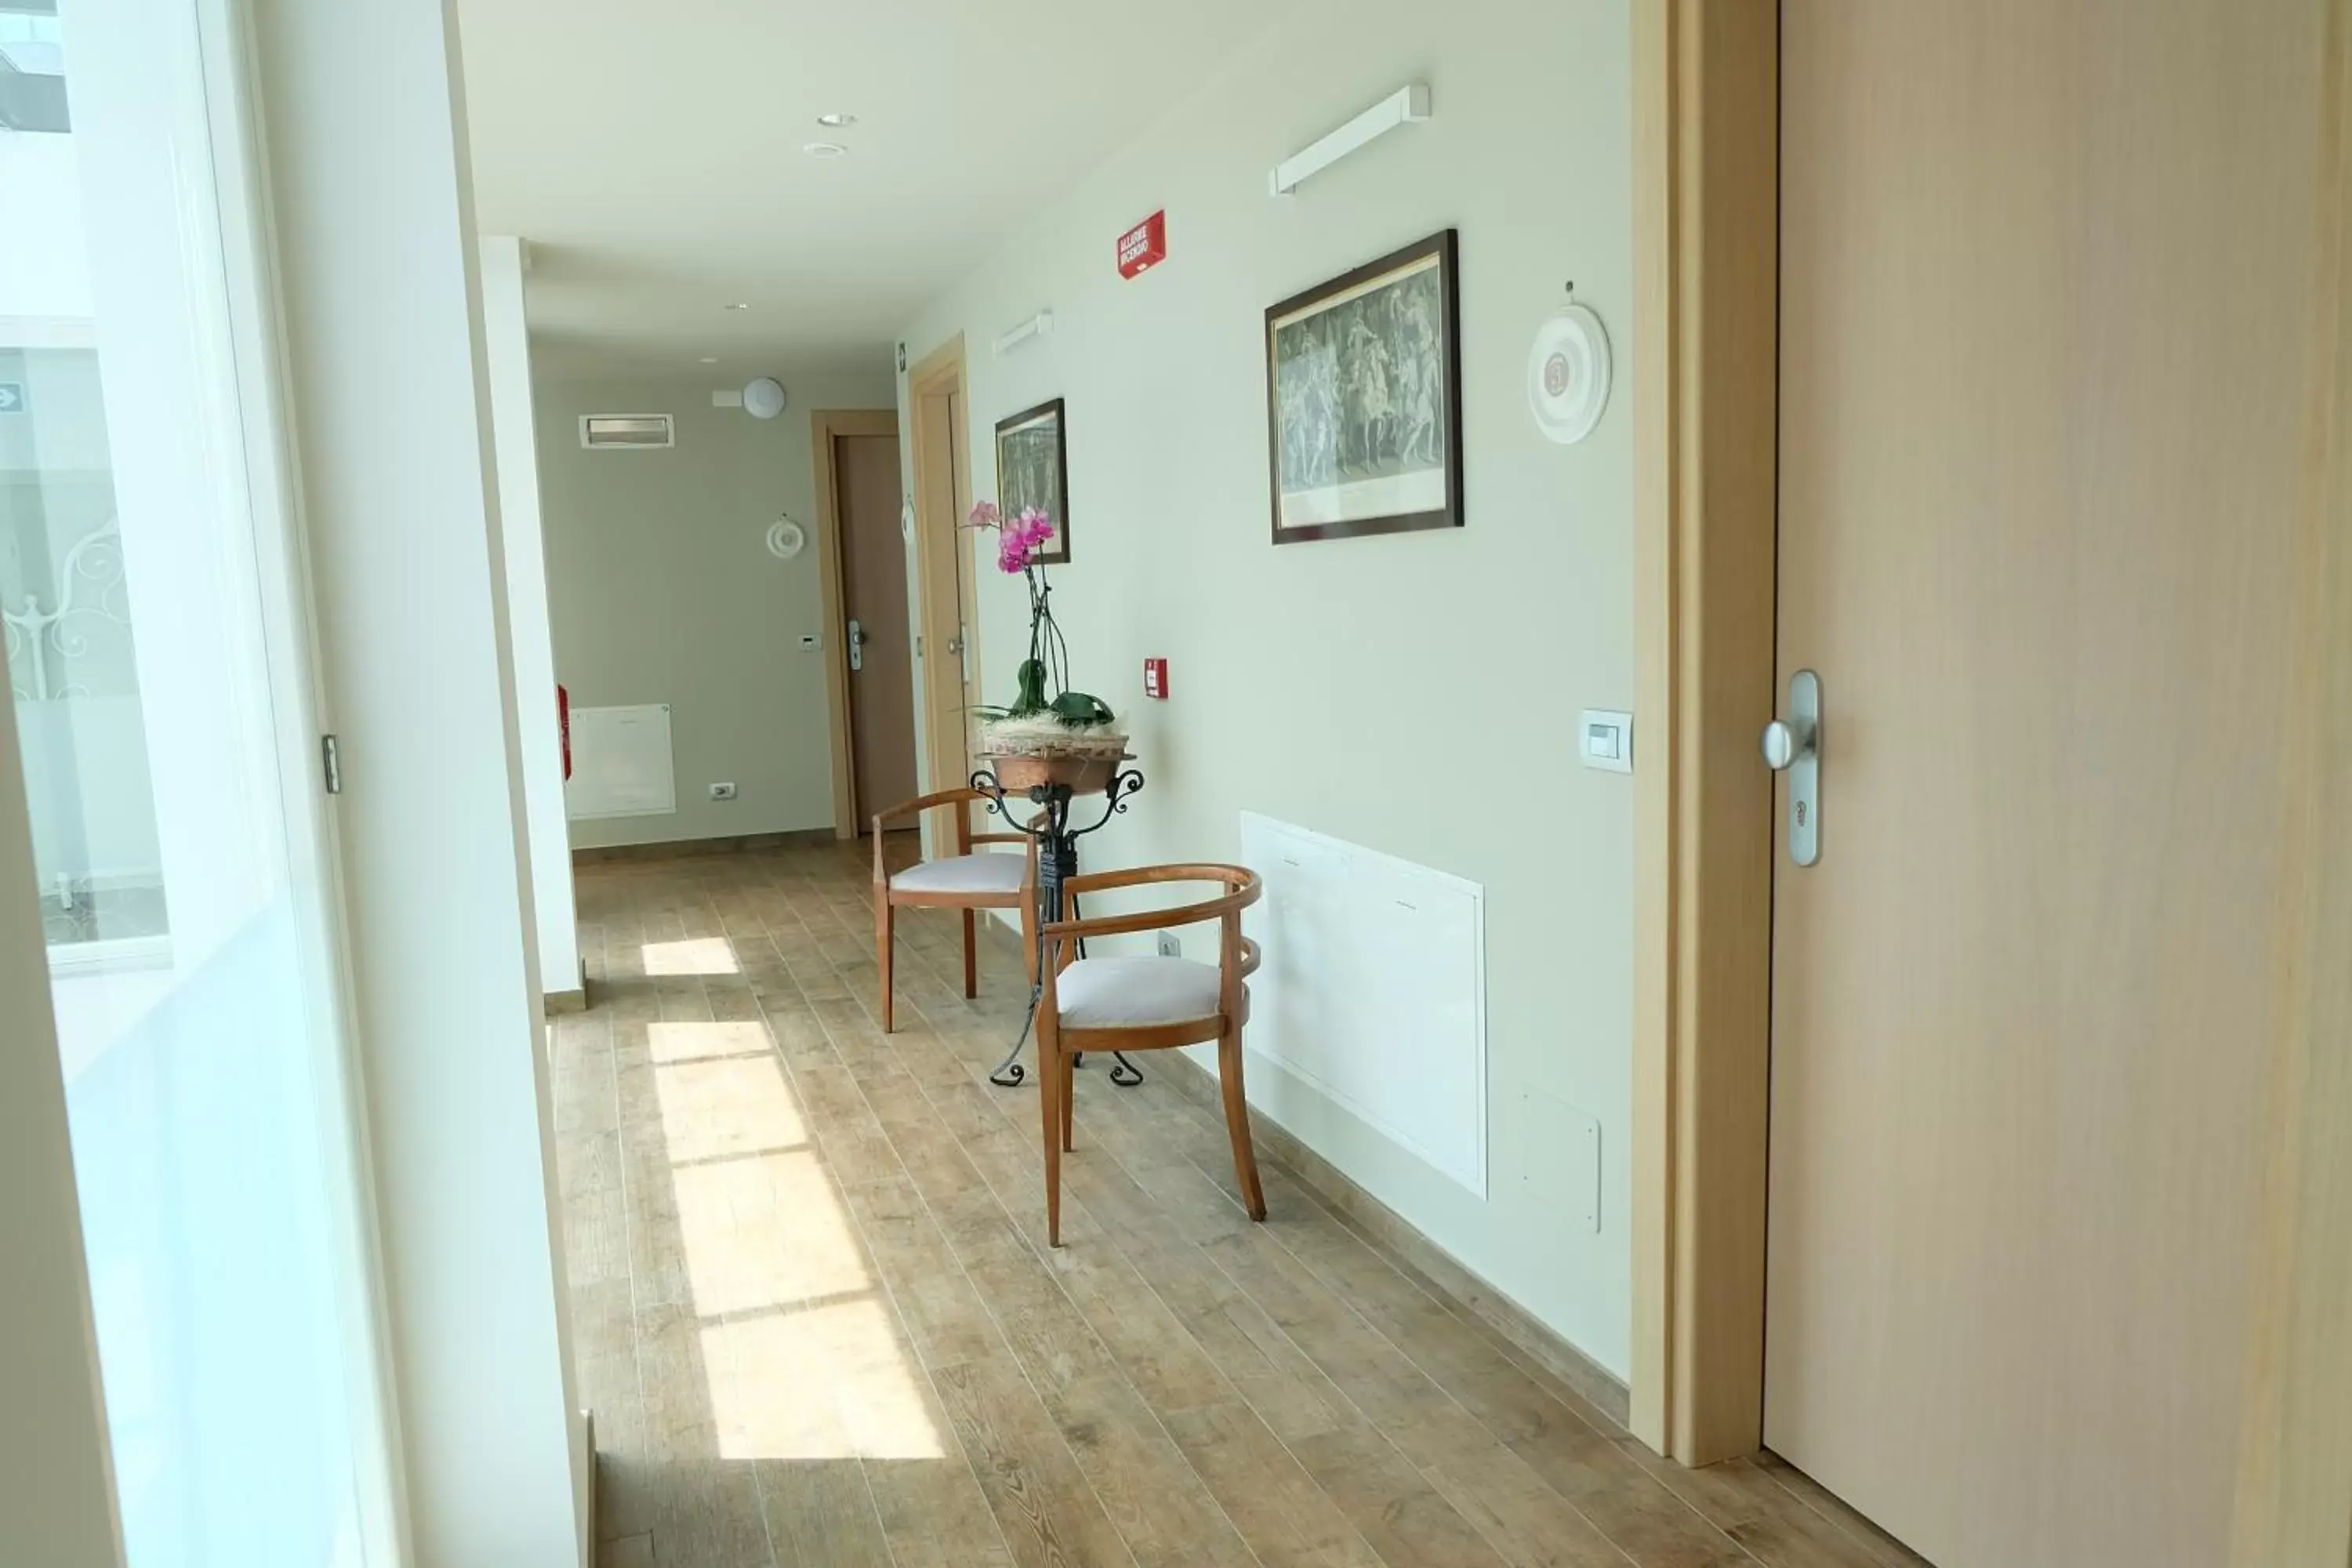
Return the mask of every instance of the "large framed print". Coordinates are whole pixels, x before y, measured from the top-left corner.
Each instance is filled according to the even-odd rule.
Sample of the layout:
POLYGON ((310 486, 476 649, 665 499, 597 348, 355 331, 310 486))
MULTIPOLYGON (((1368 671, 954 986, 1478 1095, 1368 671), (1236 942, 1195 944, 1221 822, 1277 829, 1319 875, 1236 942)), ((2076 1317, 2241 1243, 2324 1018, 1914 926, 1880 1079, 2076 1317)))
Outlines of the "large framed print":
POLYGON ((1274 542, 1282 543, 1463 525, 1461 390, 1456 231, 1448 229, 1276 304, 1265 312, 1274 542))
POLYGON ((1063 564, 1070 561, 1071 541, 1063 399, 1055 398, 998 421, 995 427, 999 509, 1008 521, 1031 506, 1045 511, 1055 529, 1050 547, 1034 557, 1044 564, 1063 564))

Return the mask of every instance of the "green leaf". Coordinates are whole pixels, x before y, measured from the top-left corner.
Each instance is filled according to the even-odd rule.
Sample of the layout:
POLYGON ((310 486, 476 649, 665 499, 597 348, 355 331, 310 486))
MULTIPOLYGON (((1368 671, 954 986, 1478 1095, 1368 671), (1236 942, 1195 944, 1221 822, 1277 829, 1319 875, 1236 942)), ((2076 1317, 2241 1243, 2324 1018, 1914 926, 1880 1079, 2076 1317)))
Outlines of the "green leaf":
POLYGON ((1080 691, 1065 691, 1053 701, 1050 708, 1064 722, 1075 726, 1088 726, 1113 722, 1114 715, 1108 706, 1097 697, 1080 691))

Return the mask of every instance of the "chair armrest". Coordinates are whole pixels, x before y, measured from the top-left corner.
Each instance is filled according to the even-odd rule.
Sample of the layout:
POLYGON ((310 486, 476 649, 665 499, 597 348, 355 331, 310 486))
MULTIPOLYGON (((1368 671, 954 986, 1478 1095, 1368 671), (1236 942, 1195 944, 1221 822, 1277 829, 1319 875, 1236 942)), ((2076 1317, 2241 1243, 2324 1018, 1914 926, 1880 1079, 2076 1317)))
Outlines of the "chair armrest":
POLYGON ((1231 886, 1256 886, 1258 878, 1244 868, 1212 863, 1187 863, 1149 866, 1084 874, 1069 879, 1064 886, 1071 893, 1082 893, 1105 889, 1178 881, 1223 882, 1231 886))
POLYGON ((1073 879, 1064 886, 1068 890, 1180 880, 1212 880, 1224 882, 1236 872, 1246 879, 1219 897, 1175 908, 1060 921, 1044 925, 1040 937, 1052 942, 1133 933, 1164 927, 1195 924, 1222 919, 1257 903, 1263 888, 1256 875, 1235 867, 1153 867, 1073 879))
POLYGON ((964 787, 948 789, 923 795, 890 807, 876 814, 872 820, 877 830, 886 822, 943 806, 957 805, 983 797, 976 791, 964 787))

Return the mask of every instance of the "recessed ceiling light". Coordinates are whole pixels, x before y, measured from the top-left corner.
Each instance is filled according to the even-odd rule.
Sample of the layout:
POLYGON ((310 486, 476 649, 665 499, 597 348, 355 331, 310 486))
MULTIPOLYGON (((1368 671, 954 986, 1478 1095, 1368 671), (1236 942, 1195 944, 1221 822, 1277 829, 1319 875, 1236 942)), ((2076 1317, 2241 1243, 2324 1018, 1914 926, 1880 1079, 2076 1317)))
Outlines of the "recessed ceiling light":
POLYGON ((706 364, 714 364, 719 363, 719 356, 713 355, 706 355, 700 357, 699 363, 706 364))
POLYGON ((730 311, 746 311, 751 307, 746 302, 732 302, 725 305, 724 310, 730 311))
POLYGON ((832 129, 846 128, 857 124, 857 117, 854 114, 838 111, 829 111, 816 116, 816 122, 822 126, 832 129))
POLYGON ((807 155, 817 158, 835 158, 845 155, 848 149, 841 143, 819 141, 804 144, 803 151, 807 155))

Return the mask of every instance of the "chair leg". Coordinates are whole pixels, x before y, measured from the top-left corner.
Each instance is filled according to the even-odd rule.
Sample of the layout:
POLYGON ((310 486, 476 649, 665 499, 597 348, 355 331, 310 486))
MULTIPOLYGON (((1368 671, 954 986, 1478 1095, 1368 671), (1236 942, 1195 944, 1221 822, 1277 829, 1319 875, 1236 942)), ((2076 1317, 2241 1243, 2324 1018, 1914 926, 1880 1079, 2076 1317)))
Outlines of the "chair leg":
POLYGON ((1063 1112, 1060 1102, 1067 1083, 1063 1055, 1049 1026, 1040 1029, 1037 1039, 1039 1087, 1043 1131, 1048 1237, 1049 1247, 1058 1247, 1063 1112))
POLYGON ((1074 1152, 1075 1072, 1077 1059, 1075 1053, 1063 1053, 1063 1087, 1061 1100, 1061 1131, 1062 1145, 1065 1152, 1074 1152))
POLYGON ((976 934, 976 912, 971 910, 964 910, 961 916, 964 994, 968 1000, 977 996, 976 934))
POLYGON ((895 908, 886 894, 877 890, 875 905, 877 959, 879 980, 879 1013, 882 1030, 886 1035, 894 1031, 893 971, 894 963, 895 908))
POLYGON ((1241 1039, 1237 1030, 1219 1038, 1219 1073, 1223 1101, 1232 1145, 1237 1179, 1250 1218, 1262 1222, 1267 1215, 1255 1159, 1244 1080, 1241 1039))

